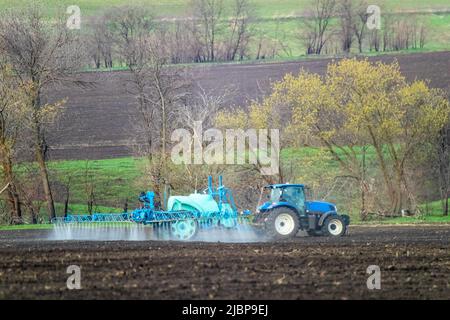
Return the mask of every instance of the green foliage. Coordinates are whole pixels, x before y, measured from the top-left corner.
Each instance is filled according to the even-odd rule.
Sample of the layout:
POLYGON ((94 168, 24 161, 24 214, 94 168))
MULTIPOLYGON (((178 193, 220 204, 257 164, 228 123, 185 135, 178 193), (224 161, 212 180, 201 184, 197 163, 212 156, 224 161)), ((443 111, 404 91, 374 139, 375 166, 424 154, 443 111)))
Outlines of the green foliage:
MULTIPOLYGON (((86 174, 90 175, 95 185, 95 189, 96 199, 99 204, 107 205, 109 207, 122 207, 127 198, 131 203, 136 203, 137 196, 144 186, 139 184, 139 180, 144 163, 144 159, 124 158, 96 160, 88 161, 81 160, 59 161, 49 162, 49 168, 52 172, 53 176, 57 178, 63 178, 70 187, 70 203, 84 204, 86 197, 85 187, 86 183, 86 174)), ((86 207, 82 211, 86 212, 86 207)), ((80 209, 79 207, 73 209, 80 209)))

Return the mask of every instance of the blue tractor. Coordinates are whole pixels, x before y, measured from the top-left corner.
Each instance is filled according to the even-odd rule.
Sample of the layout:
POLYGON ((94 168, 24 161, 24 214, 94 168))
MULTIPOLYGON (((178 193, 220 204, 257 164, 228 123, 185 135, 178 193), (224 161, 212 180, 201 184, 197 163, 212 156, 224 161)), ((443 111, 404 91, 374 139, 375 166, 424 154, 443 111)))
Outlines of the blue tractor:
POLYGON ((338 237, 346 235, 350 221, 349 216, 338 214, 336 206, 332 203, 316 201, 308 201, 306 198, 306 189, 305 185, 299 184, 277 184, 267 186, 263 188, 255 219, 255 223, 264 229, 266 234, 273 239, 284 239, 293 237, 297 234, 299 230, 304 230, 310 235, 315 235, 334 236, 338 237))

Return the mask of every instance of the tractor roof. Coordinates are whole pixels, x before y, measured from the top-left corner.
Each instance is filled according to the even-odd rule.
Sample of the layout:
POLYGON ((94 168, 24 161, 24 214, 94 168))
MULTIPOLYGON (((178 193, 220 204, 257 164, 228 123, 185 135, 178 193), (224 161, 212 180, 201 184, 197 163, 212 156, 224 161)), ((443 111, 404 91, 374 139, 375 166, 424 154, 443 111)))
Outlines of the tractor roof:
POLYGON ((300 187, 304 188, 306 186, 303 184, 272 184, 274 185, 269 185, 265 187, 268 188, 274 189, 278 188, 295 187, 300 187))

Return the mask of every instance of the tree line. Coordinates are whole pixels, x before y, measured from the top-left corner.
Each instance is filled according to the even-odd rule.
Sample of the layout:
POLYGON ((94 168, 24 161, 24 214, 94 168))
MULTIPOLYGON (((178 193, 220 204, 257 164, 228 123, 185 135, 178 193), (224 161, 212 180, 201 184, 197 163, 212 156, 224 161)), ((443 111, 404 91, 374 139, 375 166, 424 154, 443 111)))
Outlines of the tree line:
POLYGON ((327 54, 350 53, 355 46, 358 52, 362 53, 366 50, 377 52, 395 51, 413 49, 423 49, 427 41, 428 31, 426 25, 415 15, 404 16, 406 15, 389 13, 381 8, 379 26, 368 27, 368 22, 373 13, 368 12, 370 2, 363 0, 318 0, 312 2, 310 8, 306 13, 306 18, 300 27, 299 38, 306 48, 307 54, 327 54))
POLYGON ((352 50, 361 53, 367 51, 382 52, 424 48, 428 34, 426 26, 415 16, 406 16, 390 14, 383 12, 380 29, 369 30, 367 22, 371 15, 367 11, 369 4, 366 0, 322 0, 312 1, 297 18, 296 39, 287 40, 283 30, 279 30, 279 20, 276 24, 274 37, 267 35, 255 11, 255 7, 250 0, 234 0, 228 5, 222 0, 191 0, 185 16, 170 20, 156 17, 154 12, 147 8, 134 6, 116 7, 104 11, 97 16, 89 18, 84 33, 86 48, 91 59, 91 64, 94 68, 120 66, 127 63, 121 59, 119 43, 124 34, 117 27, 125 12, 129 22, 146 16, 149 26, 147 32, 159 39, 160 45, 171 64, 225 61, 238 61, 256 59, 276 58, 284 54, 291 55, 291 45, 296 42, 305 48, 305 54, 349 54, 352 50))
POLYGON ((94 67, 98 68, 102 67, 111 68, 115 64, 126 65, 127 61, 123 61, 120 51, 121 43, 124 37, 133 36, 133 32, 144 32, 150 35, 159 42, 160 49, 164 51, 170 63, 174 64, 181 63, 228 61, 243 60, 250 56, 250 41, 254 33, 254 9, 249 0, 233 0, 230 6, 225 6, 224 0, 191 0, 189 4, 187 15, 170 20, 156 17, 154 12, 147 7, 132 6, 114 7, 106 10, 98 16, 89 18, 84 36, 87 50, 94 67), (126 15, 126 24, 131 25, 144 18, 147 22, 146 29, 137 31, 124 28, 123 22, 126 15))

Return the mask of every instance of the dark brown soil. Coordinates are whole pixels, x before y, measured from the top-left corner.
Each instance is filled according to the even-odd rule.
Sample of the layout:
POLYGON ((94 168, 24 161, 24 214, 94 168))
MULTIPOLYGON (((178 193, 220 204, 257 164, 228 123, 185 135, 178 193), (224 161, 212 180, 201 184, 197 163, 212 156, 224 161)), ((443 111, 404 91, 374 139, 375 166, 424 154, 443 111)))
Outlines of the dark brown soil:
MULTIPOLYGON (((77 87, 64 87, 52 90, 48 97, 50 101, 66 98, 67 102, 65 115, 58 123, 57 129, 52 130, 48 139, 51 147, 50 155, 51 159, 98 159, 118 157, 131 155, 134 149, 130 147, 138 136, 131 120, 135 112, 134 106, 135 100, 127 88, 129 76, 127 72, 92 72, 81 74, 82 79, 94 83, 96 86, 85 89, 77 87)), ((232 93, 226 104, 233 105, 246 106, 251 99, 260 98, 270 92, 270 81, 280 80, 287 73, 298 73, 301 68, 316 73, 323 74, 330 59, 262 64, 201 65, 190 68, 188 72, 192 75, 196 83, 211 95, 221 95, 226 91, 232 93)), ((391 62, 397 59, 404 74, 409 80, 422 79, 428 79, 432 87, 442 88, 450 92, 450 52, 441 52, 437 53, 391 55, 369 58, 373 61, 391 62)))
POLYGON ((251 243, 229 244, 222 243, 134 242, 65 242, 47 241, 48 231, 0 231, 0 298, 57 299, 75 298, 80 299, 104 298, 123 299, 355 299, 373 298, 378 299, 450 299, 450 293, 450 226, 420 227, 352 227, 349 236, 341 239, 302 237, 280 243, 251 243), (67 290, 66 285, 66 268, 70 265, 81 265, 81 290, 67 290), (369 265, 378 265, 381 269, 381 290, 369 291, 366 285, 367 277, 366 270, 369 265))

